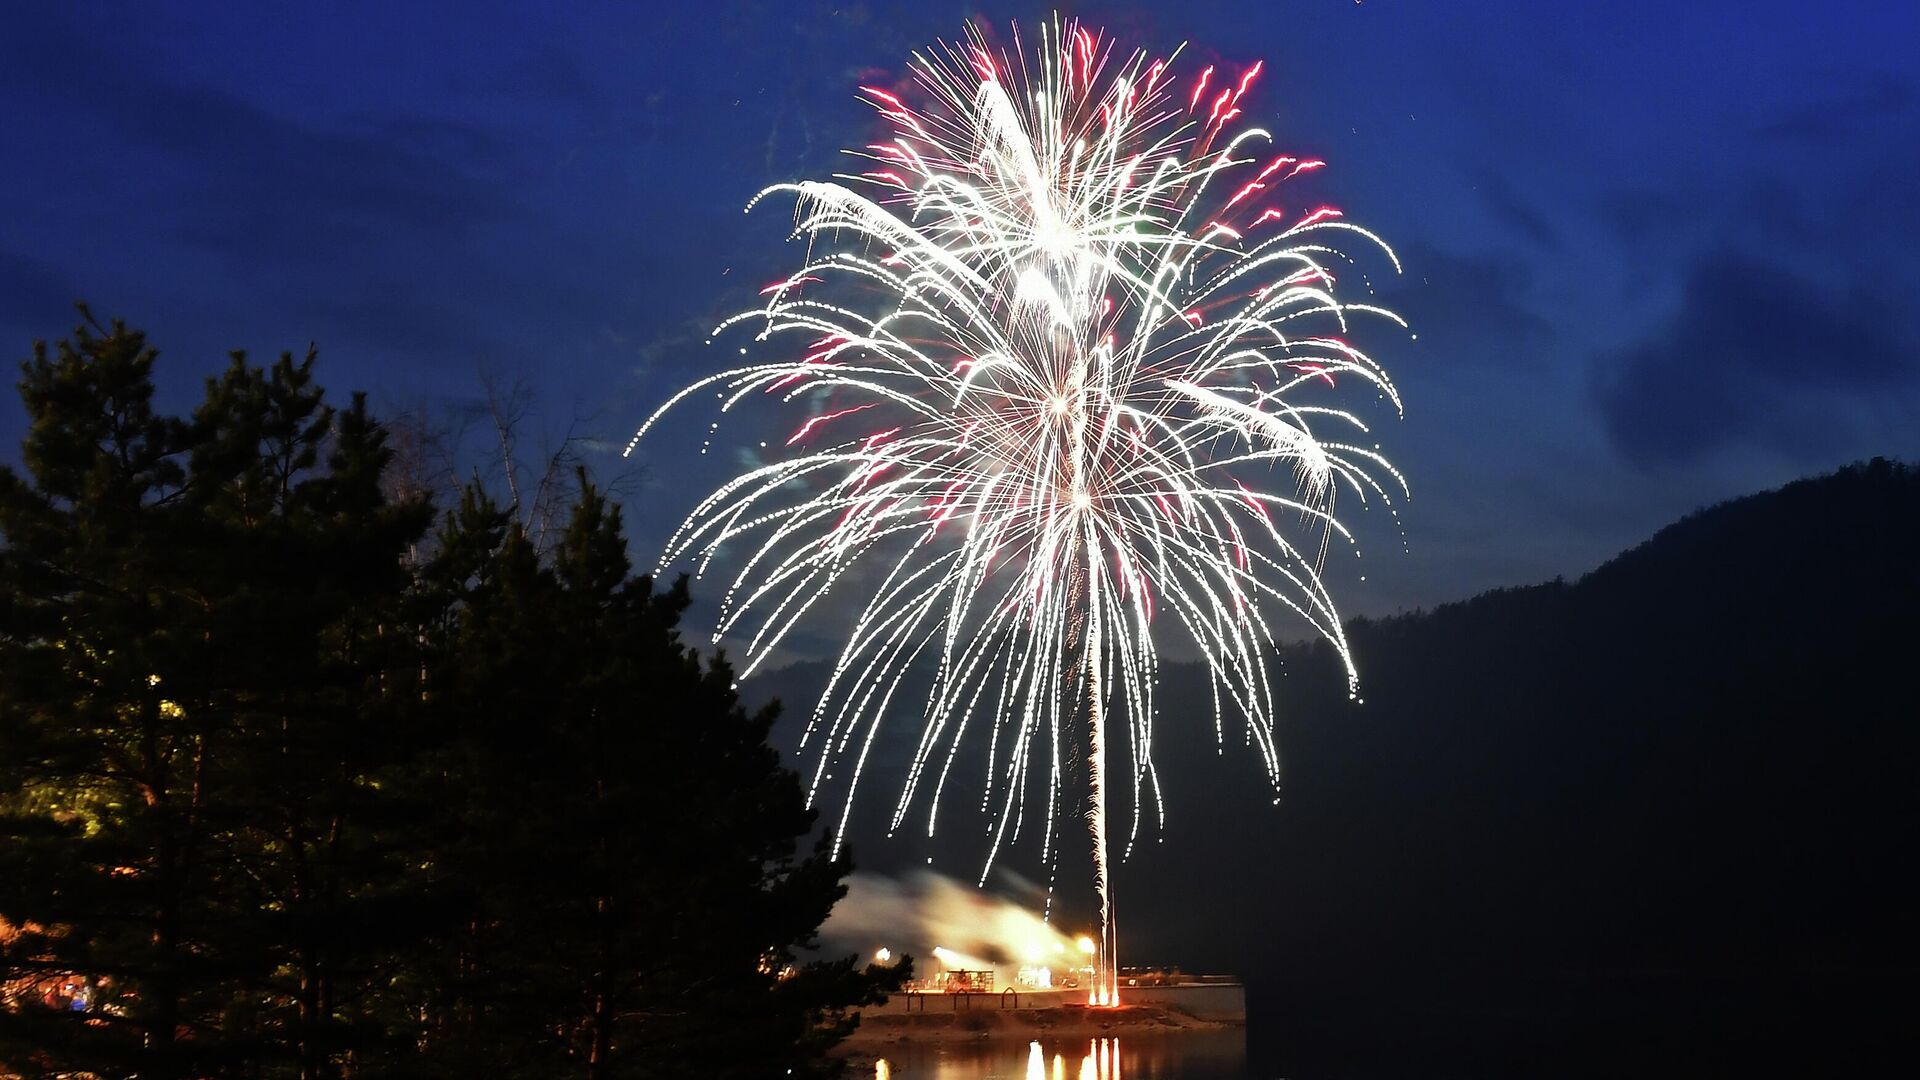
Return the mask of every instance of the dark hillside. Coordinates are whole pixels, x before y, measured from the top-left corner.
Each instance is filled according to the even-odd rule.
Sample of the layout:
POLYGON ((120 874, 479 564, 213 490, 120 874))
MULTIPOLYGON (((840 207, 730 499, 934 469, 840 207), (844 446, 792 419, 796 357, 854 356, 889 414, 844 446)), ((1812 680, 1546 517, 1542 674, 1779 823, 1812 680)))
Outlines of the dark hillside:
POLYGON ((1865 1052, 1830 1032, 1889 1033, 1894 1017, 1912 1018, 1920 965, 1920 875, 1915 866, 1920 820, 1920 714, 1913 681, 1920 672, 1920 471, 1881 460, 1693 514, 1578 581, 1495 592, 1429 612, 1352 625, 1365 705, 1346 703, 1324 645, 1286 650, 1288 784, 1279 807, 1267 810, 1247 777, 1230 793, 1199 778, 1223 773, 1221 761, 1163 761, 1182 798, 1169 841, 1127 879, 1134 942, 1247 970, 1295 1016, 1378 1017, 1493 1054, 1580 1038, 1613 1051, 1668 1047, 1710 1058, 1735 1050, 1865 1052), (1203 888, 1218 918, 1198 921, 1177 882, 1203 888), (1495 1014, 1512 1030, 1492 1041, 1464 1035, 1495 1014))

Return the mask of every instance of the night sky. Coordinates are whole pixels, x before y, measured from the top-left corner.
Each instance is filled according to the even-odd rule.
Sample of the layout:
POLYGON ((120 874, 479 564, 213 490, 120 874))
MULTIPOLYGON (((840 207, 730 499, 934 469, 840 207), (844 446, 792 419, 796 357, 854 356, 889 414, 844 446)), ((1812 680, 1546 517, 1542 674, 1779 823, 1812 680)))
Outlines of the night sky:
MULTIPOLYGON (((1689 509, 1871 455, 1920 456, 1920 156, 1920 4, 1892 2, 1185 1, 1175 4, 1062 4, 1059 9, 1159 52, 1185 41, 1198 63, 1267 63, 1246 117, 1275 131, 1279 148, 1328 159, 1312 190, 1393 241, 1408 272, 1382 294, 1415 324, 1419 340, 1369 340, 1405 392, 1406 420, 1380 416, 1380 440, 1414 485, 1403 542, 1385 514, 1364 523, 1369 580, 1334 583, 1349 612, 1383 613, 1585 570, 1689 509)), ((908 53, 979 18, 1001 37, 1010 18, 1031 27, 1048 5, 797 1, 774 4, 478 5, 14 5, 0 20, 0 338, 16 357, 71 327, 75 298, 150 330, 164 353, 168 403, 184 409, 233 346, 263 357, 318 342, 327 386, 364 389, 385 410, 473 401, 484 369, 540 388, 533 426, 594 436, 589 457, 604 472, 651 406, 721 358, 702 346, 706 329, 796 263, 780 208, 743 216, 743 203, 767 183, 829 174, 877 125, 854 86, 901 72, 908 53)), ((705 416, 645 446, 629 514, 643 552, 731 462, 694 455, 705 416)), ((9 406, 0 427, 12 459, 22 420, 9 406)), ((723 428, 717 451, 769 436, 723 428)))

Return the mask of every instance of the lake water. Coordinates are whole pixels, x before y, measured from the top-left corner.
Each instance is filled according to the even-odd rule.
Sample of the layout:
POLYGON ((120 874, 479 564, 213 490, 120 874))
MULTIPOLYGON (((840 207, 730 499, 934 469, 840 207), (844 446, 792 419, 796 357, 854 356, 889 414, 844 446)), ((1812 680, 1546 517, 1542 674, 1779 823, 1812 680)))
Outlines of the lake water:
MULTIPOLYGON (((1031 1043, 1000 1042, 952 1045, 904 1044, 879 1051, 870 1073, 872 1080, 1245 1080, 1249 1077, 1244 1030, 1090 1039, 1045 1039, 1031 1043)), ((865 1080, 866 1072, 851 1072, 865 1080)))

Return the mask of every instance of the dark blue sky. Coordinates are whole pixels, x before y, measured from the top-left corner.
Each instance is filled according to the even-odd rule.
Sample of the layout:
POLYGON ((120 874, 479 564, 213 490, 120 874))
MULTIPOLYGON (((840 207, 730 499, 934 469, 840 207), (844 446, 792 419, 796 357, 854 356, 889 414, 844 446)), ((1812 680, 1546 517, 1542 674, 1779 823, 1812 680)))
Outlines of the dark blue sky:
MULTIPOLYGON (((1316 190, 1393 241, 1409 270, 1386 296, 1417 324, 1418 342, 1371 341, 1405 391, 1407 420, 1382 424, 1380 440, 1413 482, 1405 549, 1384 514, 1367 526, 1369 580, 1342 588, 1350 611, 1384 612, 1583 570, 1690 508, 1874 454, 1920 458, 1920 4, 1866 3, 1298 0, 1059 5, 1134 42, 1233 64, 1267 61, 1247 117, 1274 130, 1281 145, 1330 160, 1316 190)), ((482 367, 539 385, 542 422, 600 435, 605 467, 647 408, 711 363, 703 332, 793 263, 780 211, 742 215, 741 204, 766 183, 834 171, 838 147, 863 142, 874 121, 853 88, 971 17, 1034 24, 1046 4, 716 3, 677 4, 14 5, 0 20, 0 339, 23 358, 32 339, 64 333, 75 297, 149 329, 164 351, 172 400, 183 404, 231 346, 268 354, 318 341, 329 387, 367 389, 387 409, 475 397, 482 367)), ((646 477, 628 492, 644 547, 723 464, 672 438, 646 445, 646 477)), ((16 444, 21 418, 8 407, 0 437, 16 444)))

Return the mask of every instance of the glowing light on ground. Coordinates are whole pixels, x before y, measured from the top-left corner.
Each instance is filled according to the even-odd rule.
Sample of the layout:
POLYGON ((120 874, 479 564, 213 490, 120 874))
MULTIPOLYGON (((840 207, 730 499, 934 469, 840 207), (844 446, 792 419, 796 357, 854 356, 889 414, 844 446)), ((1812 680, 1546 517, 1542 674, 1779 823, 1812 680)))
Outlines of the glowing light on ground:
POLYGON ((1000 851, 1030 829, 1040 833, 1042 861, 1056 863, 1071 762, 1085 758, 1086 810, 1100 910, 1092 1004, 1119 1003, 1109 842, 1109 750, 1121 756, 1132 807, 1122 857, 1136 842, 1149 807, 1157 829, 1165 814, 1153 760, 1158 634, 1181 635, 1210 670, 1215 742, 1232 712, 1278 787, 1274 691, 1264 659, 1288 617, 1331 641, 1353 686, 1354 665, 1322 570, 1334 541, 1352 543, 1334 508, 1337 496, 1387 504, 1406 488, 1339 393, 1400 405, 1384 369, 1349 339, 1362 317, 1405 325, 1385 308, 1344 299, 1337 287, 1369 284, 1342 241, 1373 249, 1398 272, 1392 250, 1333 206, 1313 206, 1289 186, 1325 163, 1276 151, 1264 129, 1236 127, 1261 68, 1210 67, 1192 76, 1070 21, 1043 27, 1033 49, 995 49, 979 30, 913 57, 910 88, 862 87, 892 133, 857 153, 863 172, 770 187, 752 200, 791 195, 805 264, 713 333, 752 329, 755 356, 678 392, 634 435, 636 445, 669 408, 710 392, 724 413, 753 400, 808 404, 783 453, 743 471, 700 502, 668 542, 660 566, 691 556, 703 572, 724 548, 736 563, 715 634, 744 640, 748 675, 827 597, 852 596, 857 612, 802 744, 816 753, 810 796, 817 798, 834 762, 852 763, 835 835, 843 839, 874 740, 916 664, 932 672, 918 739, 890 821, 897 830, 919 809, 931 836, 964 741, 985 740, 979 805, 987 820, 982 882, 1000 851))

